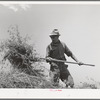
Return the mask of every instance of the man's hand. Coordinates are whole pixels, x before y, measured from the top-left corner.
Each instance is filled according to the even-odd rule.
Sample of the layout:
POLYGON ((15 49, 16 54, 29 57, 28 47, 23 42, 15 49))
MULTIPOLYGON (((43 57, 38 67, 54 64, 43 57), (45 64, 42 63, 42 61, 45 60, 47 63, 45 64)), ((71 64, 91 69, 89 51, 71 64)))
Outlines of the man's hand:
POLYGON ((51 62, 53 59, 54 58, 48 57, 46 59, 47 62, 51 62))
POLYGON ((80 65, 84 65, 83 64, 82 62, 78 62, 79 67, 80 65))

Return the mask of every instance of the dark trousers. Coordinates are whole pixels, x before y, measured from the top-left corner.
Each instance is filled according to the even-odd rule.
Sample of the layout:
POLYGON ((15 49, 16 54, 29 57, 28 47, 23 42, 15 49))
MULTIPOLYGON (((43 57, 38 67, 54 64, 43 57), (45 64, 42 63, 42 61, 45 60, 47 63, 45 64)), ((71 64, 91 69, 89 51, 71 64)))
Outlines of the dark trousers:
POLYGON ((60 79, 67 85, 73 86, 74 84, 73 78, 72 77, 68 69, 68 65, 67 65, 63 63, 58 63, 52 62, 50 68, 50 69, 52 73, 53 82, 55 83, 59 83, 59 79, 60 79))

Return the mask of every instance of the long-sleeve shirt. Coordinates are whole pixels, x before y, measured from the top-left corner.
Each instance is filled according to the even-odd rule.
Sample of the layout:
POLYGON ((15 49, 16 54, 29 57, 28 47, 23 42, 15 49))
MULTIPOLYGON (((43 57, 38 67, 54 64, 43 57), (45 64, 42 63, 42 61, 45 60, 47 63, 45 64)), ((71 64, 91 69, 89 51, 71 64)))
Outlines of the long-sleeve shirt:
POLYGON ((46 51, 46 57, 49 57, 62 60, 66 60, 64 53, 65 54, 68 56, 68 57, 73 55, 72 54, 72 53, 65 43, 64 43, 60 41, 56 42, 58 43, 52 43, 52 42, 47 46, 46 51))

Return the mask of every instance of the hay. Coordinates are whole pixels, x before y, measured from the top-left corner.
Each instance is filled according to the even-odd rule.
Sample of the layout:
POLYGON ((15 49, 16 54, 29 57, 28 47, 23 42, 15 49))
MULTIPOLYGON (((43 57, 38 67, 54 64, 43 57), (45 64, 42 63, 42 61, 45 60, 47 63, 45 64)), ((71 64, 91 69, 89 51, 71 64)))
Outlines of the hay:
POLYGON ((8 73, 4 71, 3 72, 4 68, 3 69, 0 73, 0 88, 57 88, 57 87, 52 85, 51 81, 47 80, 45 75, 44 72, 45 69, 41 66, 41 61, 39 60, 40 56, 37 52, 34 46, 35 45, 30 45, 28 42, 29 37, 21 37, 21 36, 18 30, 18 26, 14 25, 16 26, 10 26, 8 32, 10 36, 8 39, 2 42, 1 41, 0 50, 1 54, 3 58, 2 63, 3 64, 2 67, 6 66, 5 67, 5 70, 8 66, 11 70, 8 73), (36 64, 36 61, 38 61, 38 64, 36 64), (9 62, 8 64, 6 63, 9 62))
POLYGON ((20 70, 20 71, 24 71, 25 73, 30 74, 37 76, 37 72, 34 70, 33 69, 31 65, 33 64, 31 63, 34 63, 39 57, 38 53, 36 51, 33 46, 28 43, 28 37, 21 37, 21 36, 18 30, 18 26, 14 25, 16 26, 11 26, 8 31, 9 35, 10 35, 9 39, 8 39, 5 41, 1 43, 0 51, 3 51, 5 53, 3 61, 4 60, 9 60, 9 61, 13 67, 14 67, 20 70))
POLYGON ((19 71, 14 71, 14 73, 7 73, 1 72, 0 75, 0 88, 38 88, 36 89, 41 88, 55 88, 51 83, 44 78, 39 77, 37 76, 33 76, 23 73, 24 72, 20 73, 19 71))

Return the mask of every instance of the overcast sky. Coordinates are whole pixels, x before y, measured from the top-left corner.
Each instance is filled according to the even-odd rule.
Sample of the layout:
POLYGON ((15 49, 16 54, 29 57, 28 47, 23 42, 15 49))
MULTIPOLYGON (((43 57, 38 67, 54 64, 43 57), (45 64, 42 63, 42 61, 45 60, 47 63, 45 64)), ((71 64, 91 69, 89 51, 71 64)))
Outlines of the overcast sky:
MULTIPOLYGON (((49 33, 55 28, 57 28, 61 34, 60 39, 61 41, 65 42, 70 49, 77 58, 81 61, 85 63, 95 64, 95 67, 85 66, 81 66, 69 64, 69 69, 75 81, 83 81, 87 79, 88 77, 100 82, 100 77, 99 79, 100 73, 100 63, 99 59, 100 55, 100 44, 99 46, 100 40, 100 5, 94 5, 96 4, 91 5, 87 4, 24 4, 1 4, 0 7, 0 39, 3 39, 8 37, 8 33, 7 32, 9 26, 12 25, 16 24, 19 26, 19 30, 22 36, 24 36, 27 34, 31 37, 31 41, 35 43, 36 44, 37 52, 44 57, 46 52, 46 47, 51 41, 49 37, 49 33)), ((70 61, 74 61, 71 59, 66 56, 69 62, 70 61)))

